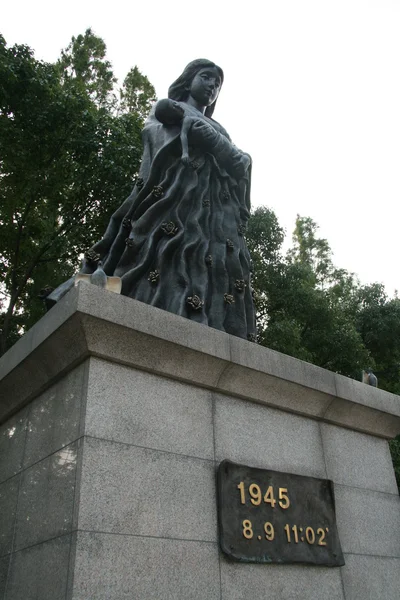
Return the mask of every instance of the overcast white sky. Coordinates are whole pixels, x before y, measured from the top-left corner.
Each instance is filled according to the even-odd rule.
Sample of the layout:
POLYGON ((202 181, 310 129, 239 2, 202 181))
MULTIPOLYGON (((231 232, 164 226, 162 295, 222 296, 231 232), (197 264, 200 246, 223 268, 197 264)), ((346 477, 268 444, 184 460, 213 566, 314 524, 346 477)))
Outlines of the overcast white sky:
POLYGON ((69 0, 68 4, 45 0, 20 0, 2 7, 0 29, 9 44, 24 43, 35 49, 38 58, 54 62, 73 35, 77 35, 89 27, 106 41, 108 56, 120 81, 135 63, 155 86, 159 98, 166 96, 169 85, 193 58, 205 57, 219 64, 225 72, 225 81, 214 116, 227 129, 235 143, 253 156, 252 206, 267 205, 273 209, 290 236, 298 213, 312 218, 320 225, 320 234, 327 238, 334 252, 334 263, 358 274, 362 283, 383 282, 389 294, 400 288, 399 248, 400 192, 400 0, 228 0, 131 2, 94 0, 69 0))

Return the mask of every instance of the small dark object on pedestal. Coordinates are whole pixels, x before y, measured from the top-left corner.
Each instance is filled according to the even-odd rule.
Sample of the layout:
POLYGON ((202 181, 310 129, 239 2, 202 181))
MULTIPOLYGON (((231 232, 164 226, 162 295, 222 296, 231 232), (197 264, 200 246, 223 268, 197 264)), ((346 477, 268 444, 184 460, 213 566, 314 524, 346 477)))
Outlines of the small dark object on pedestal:
POLYGON ((378 382, 377 378, 374 374, 371 369, 366 369, 368 370, 362 371, 362 382, 368 385, 370 385, 374 387, 378 387, 378 382))
POLYGON ((102 266, 102 262, 99 260, 97 268, 92 274, 77 274, 75 277, 75 285, 80 281, 84 281, 87 283, 89 283, 116 293, 120 293, 121 289, 121 279, 118 277, 108 277, 104 271, 102 266))

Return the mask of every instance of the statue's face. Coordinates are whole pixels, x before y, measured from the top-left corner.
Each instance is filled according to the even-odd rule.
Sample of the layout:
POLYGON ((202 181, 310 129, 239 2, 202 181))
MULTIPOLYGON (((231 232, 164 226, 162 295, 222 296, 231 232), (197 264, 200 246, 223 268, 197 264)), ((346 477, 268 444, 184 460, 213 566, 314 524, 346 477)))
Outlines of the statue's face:
POLYGON ((210 106, 217 98, 221 87, 222 81, 217 69, 213 68, 205 68, 198 71, 192 82, 190 90, 190 94, 194 100, 196 100, 201 106, 210 106))

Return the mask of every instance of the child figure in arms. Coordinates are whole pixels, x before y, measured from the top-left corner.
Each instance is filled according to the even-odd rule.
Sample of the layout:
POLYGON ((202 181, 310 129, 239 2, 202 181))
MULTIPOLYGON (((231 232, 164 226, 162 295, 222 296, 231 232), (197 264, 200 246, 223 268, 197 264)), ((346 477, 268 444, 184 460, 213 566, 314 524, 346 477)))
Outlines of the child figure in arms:
MULTIPOLYGON (((181 159, 183 164, 190 165, 188 138, 188 134, 193 123, 197 120, 196 117, 188 116, 180 103, 170 99, 163 99, 158 102, 155 111, 156 118, 165 125, 181 125, 181 131, 180 136, 182 148, 182 154, 181 159)), ((250 157, 246 154, 241 153, 238 149, 232 146, 230 159, 231 158, 234 166, 234 170, 236 177, 240 178, 244 177, 251 163, 250 157)))

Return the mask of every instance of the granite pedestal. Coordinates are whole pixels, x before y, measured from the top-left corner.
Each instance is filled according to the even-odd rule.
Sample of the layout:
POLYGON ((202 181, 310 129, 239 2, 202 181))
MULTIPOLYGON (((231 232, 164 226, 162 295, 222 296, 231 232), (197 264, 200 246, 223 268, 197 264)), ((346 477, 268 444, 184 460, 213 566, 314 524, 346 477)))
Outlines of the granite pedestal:
POLYGON ((399 600, 400 588, 400 503, 387 442, 400 432, 400 398, 391 394, 121 296, 80 283, 0 360, 0 600, 241 600, 248 598, 279 600, 399 600), (219 552, 215 484, 216 467, 224 459, 263 468, 334 480, 337 522, 346 564, 340 568, 287 565, 251 565, 230 562, 219 552))

